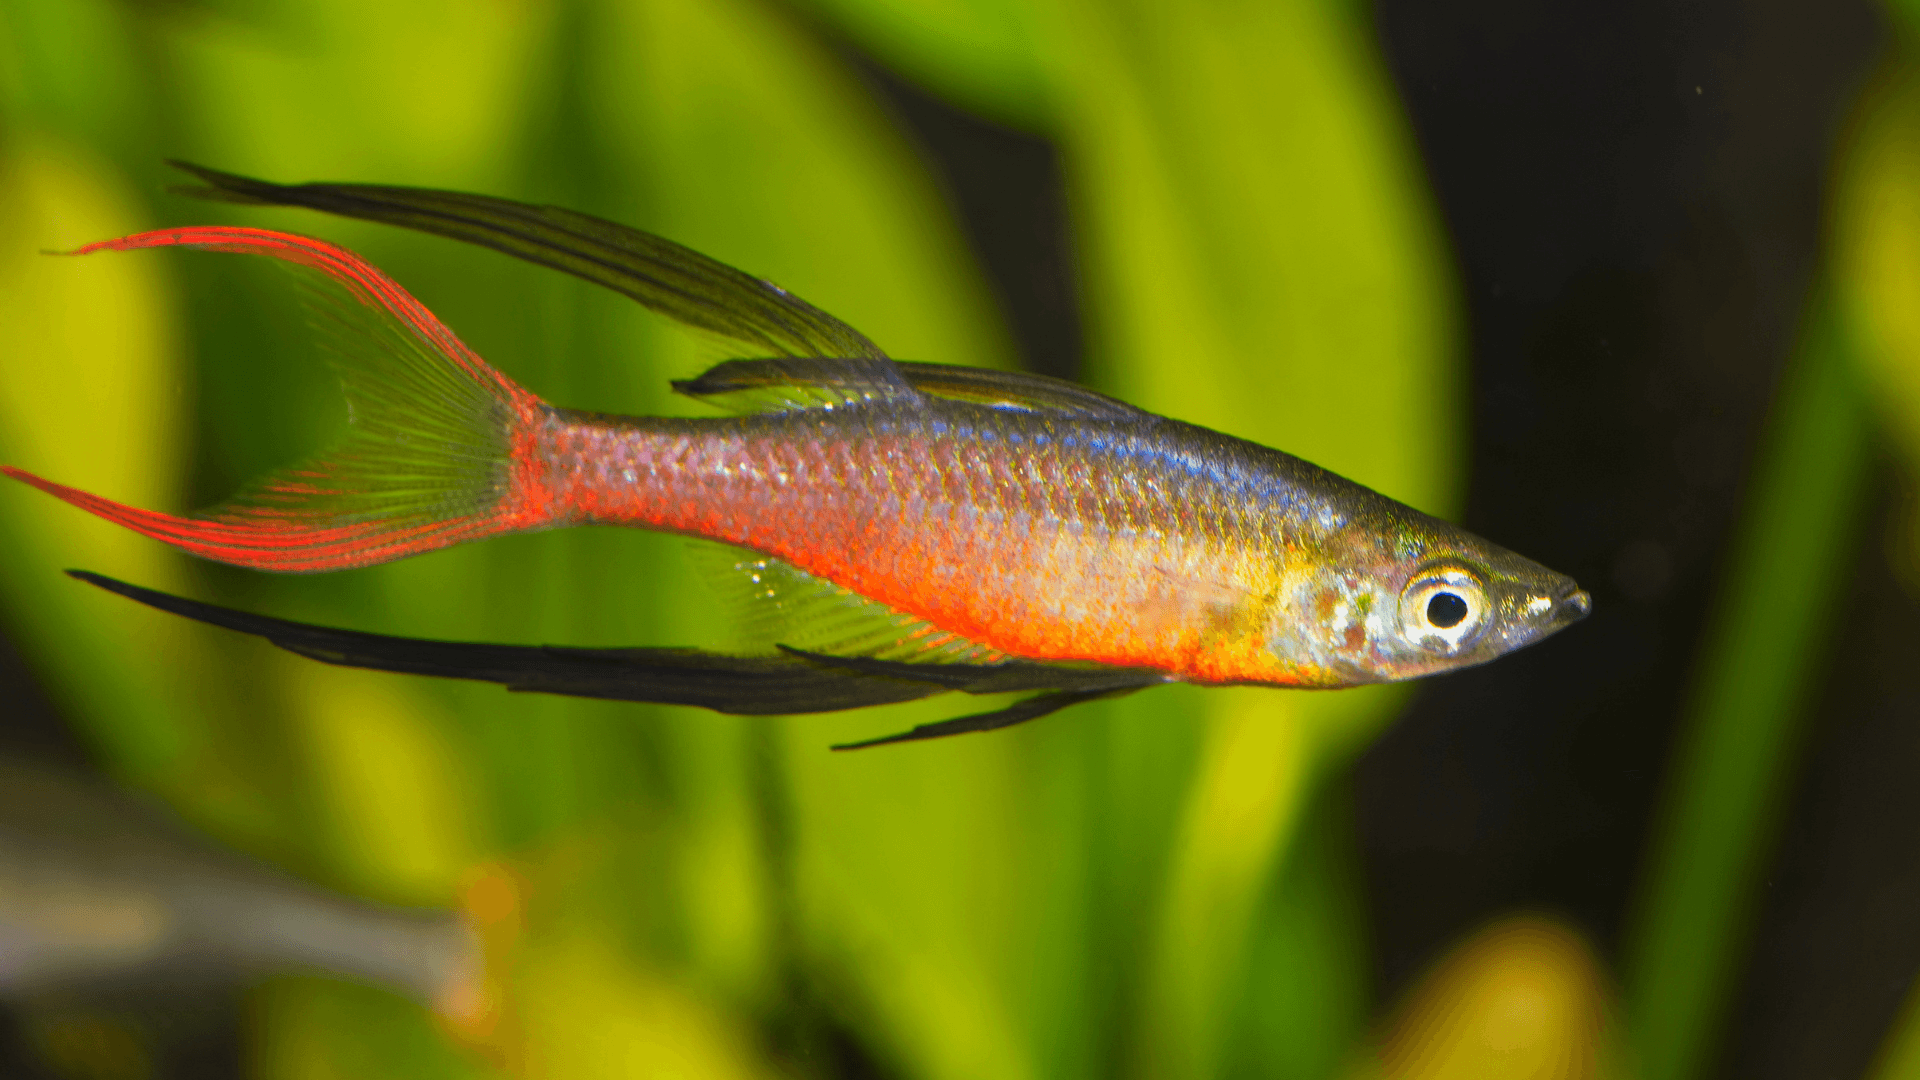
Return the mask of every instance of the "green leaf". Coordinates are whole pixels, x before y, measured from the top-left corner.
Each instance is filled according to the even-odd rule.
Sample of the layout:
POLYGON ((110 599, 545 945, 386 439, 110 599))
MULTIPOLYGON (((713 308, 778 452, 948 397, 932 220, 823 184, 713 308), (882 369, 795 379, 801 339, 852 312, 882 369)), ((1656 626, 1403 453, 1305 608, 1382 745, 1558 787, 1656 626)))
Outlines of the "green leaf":
POLYGON ((1034 129, 1048 128, 1053 120, 1049 88, 1052 3, 1001 0, 804 0, 803 6, 826 17, 895 69, 970 110, 1011 125, 1034 129))
POLYGON ((1847 341, 1830 296, 1817 297, 1803 327, 1802 340, 1780 384, 1731 556, 1717 588, 1705 652, 1695 675, 1625 950, 1625 1002, 1643 1075, 1651 1080, 1684 1080, 1706 1069, 1739 972, 1763 869, 1789 784, 1798 730, 1823 659, 1821 645, 1836 609, 1861 516, 1869 455, 1865 406, 1847 341))
MULTIPOLYGON (((1071 191, 1081 221, 1094 349, 1091 367, 1111 389, 1140 406, 1288 450, 1426 510, 1444 513, 1457 497, 1461 413, 1452 297, 1439 237, 1413 152, 1361 23, 1318 3, 1163 5, 1086 2, 1064 4, 1064 39, 1075 42, 1055 76, 1071 191)), ((1205 1077, 1222 1067, 1227 987, 1234 986, 1253 926, 1254 899, 1282 864, 1306 778, 1322 755, 1377 728, 1399 700, 1391 694, 1296 695, 1248 691, 1210 693, 1195 711, 1213 718, 1207 740, 1218 747, 1240 729, 1295 733, 1296 745, 1259 756, 1207 750, 1202 760, 1270 762, 1265 773, 1198 780, 1176 850, 1140 1007, 1141 1075, 1205 1077)), ((1336 1044, 1344 1035, 1324 1026, 1309 1032, 1336 1044)), ((1327 1060, 1326 1050, 1302 1049, 1308 1059, 1327 1060)))

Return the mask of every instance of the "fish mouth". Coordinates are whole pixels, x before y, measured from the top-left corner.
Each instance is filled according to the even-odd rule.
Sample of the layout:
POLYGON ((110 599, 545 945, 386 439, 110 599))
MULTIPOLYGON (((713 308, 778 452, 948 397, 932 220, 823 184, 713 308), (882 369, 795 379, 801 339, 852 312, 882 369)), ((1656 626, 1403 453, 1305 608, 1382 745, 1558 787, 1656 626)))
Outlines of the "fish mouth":
POLYGON ((1592 609, 1592 596, 1568 578, 1556 589, 1546 590, 1546 595, 1534 594, 1529 603, 1529 610, 1504 635, 1503 652, 1535 643, 1558 632, 1588 616, 1592 609))
POLYGON ((1589 593, 1580 589, 1575 585, 1571 585, 1569 591, 1557 599, 1554 610, 1556 626, 1566 626, 1586 618, 1592 611, 1592 599, 1589 593))

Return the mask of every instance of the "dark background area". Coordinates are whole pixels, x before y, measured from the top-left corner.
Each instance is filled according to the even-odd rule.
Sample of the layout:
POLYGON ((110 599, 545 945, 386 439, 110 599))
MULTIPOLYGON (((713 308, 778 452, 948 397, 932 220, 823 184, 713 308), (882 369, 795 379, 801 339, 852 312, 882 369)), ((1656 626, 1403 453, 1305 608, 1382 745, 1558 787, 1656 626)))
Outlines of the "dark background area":
MULTIPOLYGON (((1428 682, 1411 711, 1363 756, 1354 782, 1381 1001, 1389 1000, 1443 948, 1487 919, 1523 907, 1569 915, 1615 955, 1699 636, 1741 500, 1747 463, 1817 270, 1825 179, 1851 104, 1870 78, 1885 32, 1870 4, 1826 1, 1518 3, 1507 0, 1378 0, 1375 21, 1452 240, 1469 321, 1474 413, 1468 528, 1572 574, 1596 595, 1596 614, 1576 631, 1500 664, 1428 682)), ((1890 466, 1861 549, 1780 843, 1719 1072, 1744 1078, 1858 1076, 1872 1055, 1920 963, 1920 607, 1888 563, 1887 527, 1906 490, 1890 466)), ((1067 207, 1052 146, 955 111, 845 46, 935 164, 993 281, 1031 368, 1071 376, 1080 356, 1067 207)), ((88 757, 0 640, 0 749, 73 764, 88 757)), ((239 1075, 238 1025, 212 1025, 181 1041, 161 1075, 239 1075)), ((0 1011, 0 1071, 31 1077, 18 1011, 0 1011)))
MULTIPOLYGON (((1426 686, 1415 708, 1365 755, 1356 779, 1381 989, 1390 995, 1447 943, 1503 909, 1539 907, 1576 918, 1615 959, 1702 627, 1743 494, 1747 462, 1818 271, 1825 181, 1853 104, 1870 79, 1885 34, 1869 4, 1769 0, 1739 3, 1385 3, 1376 5, 1379 30, 1454 242, 1471 324, 1475 445, 1466 526, 1567 570, 1595 593, 1596 615, 1564 642, 1525 654, 1497 678, 1473 670, 1426 686)), ((1868 1065, 1920 961, 1919 792, 1910 778, 1920 739, 1911 667, 1920 647, 1912 602, 1889 574, 1885 541, 1886 496, 1867 530, 1778 853, 1738 1005, 1723 1038, 1719 1073, 1735 1077, 1857 1077, 1868 1065)))

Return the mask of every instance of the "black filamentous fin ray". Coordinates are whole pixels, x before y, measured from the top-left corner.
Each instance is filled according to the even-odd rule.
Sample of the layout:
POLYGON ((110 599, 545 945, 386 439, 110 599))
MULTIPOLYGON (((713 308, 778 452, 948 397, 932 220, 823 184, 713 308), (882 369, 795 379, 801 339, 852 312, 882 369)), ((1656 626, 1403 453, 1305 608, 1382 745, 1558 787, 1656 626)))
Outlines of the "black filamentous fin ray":
POLYGON ((978 695, 1042 690, 1104 693, 1129 691, 1168 682, 1165 673, 1143 669, 1067 666, 1011 659, 990 663, 919 663, 860 656, 829 655, 781 645, 782 652, 817 664, 867 676, 935 682, 947 689, 978 695))
POLYGON ((397 637, 315 626, 242 612, 132 585, 86 571, 68 570, 73 577, 157 609, 262 638, 290 652, 339 666, 498 683, 512 690, 612 700, 695 706, 742 716, 829 712, 920 699, 948 689, 939 683, 860 675, 793 656, 736 657, 690 649, 656 648, 601 649, 447 642, 397 637))
POLYGON ((316 183, 281 185, 173 160, 171 165, 202 179, 208 187, 182 189, 182 193, 240 203, 300 206, 340 215, 402 226, 479 244, 607 286, 680 321, 743 341, 763 343, 779 354, 876 357, 883 354, 856 331, 783 290, 663 238, 570 211, 457 192, 378 185, 316 183))
MULTIPOLYGON (((851 359, 763 358, 728 360, 691 379, 672 382, 674 391, 737 413, 770 412, 855 401, 866 392, 864 371, 851 359)), ((921 394, 987 406, 1113 420, 1137 420, 1150 415, 1126 403, 1066 381, 1033 374, 918 362, 897 362, 892 366, 921 394)))
POLYGON ((1069 691, 1046 694, 1027 699, 1000 710, 920 725, 908 731, 856 742, 832 745, 831 749, 837 751, 865 749, 878 746, 940 738, 967 733, 990 731, 1026 723, 1080 703, 1127 693, 1138 686, 1123 689, 1090 691, 1069 691))
POLYGON ((209 186, 179 189, 185 194, 239 203, 299 206, 343 216, 392 224, 489 247, 515 257, 572 274, 621 293, 678 322, 778 356, 852 359, 844 379, 862 385, 862 396, 910 399, 918 396, 887 362, 884 352, 853 328, 775 285, 653 234, 561 208, 537 206, 492 197, 409 187, 321 183, 280 185, 172 160, 170 164, 197 177, 209 186))
POLYGON ((1058 687, 1062 676, 1077 677, 1072 689, 1056 689, 999 710, 918 726, 908 732, 832 747, 846 750, 1002 728, 1030 721, 1082 702, 1121 695, 1165 680, 1160 674, 1119 669, 1070 669, 1012 661, 995 664, 915 664, 859 658, 817 656, 788 650, 776 656, 736 657, 690 649, 658 648, 601 649, 447 642, 389 636, 303 624, 203 603, 81 570, 67 570, 70 576, 159 610, 261 638, 287 651, 336 666, 499 683, 511 690, 613 700, 693 706, 736 715, 768 715, 828 712, 915 700, 954 689, 983 693, 1058 687))

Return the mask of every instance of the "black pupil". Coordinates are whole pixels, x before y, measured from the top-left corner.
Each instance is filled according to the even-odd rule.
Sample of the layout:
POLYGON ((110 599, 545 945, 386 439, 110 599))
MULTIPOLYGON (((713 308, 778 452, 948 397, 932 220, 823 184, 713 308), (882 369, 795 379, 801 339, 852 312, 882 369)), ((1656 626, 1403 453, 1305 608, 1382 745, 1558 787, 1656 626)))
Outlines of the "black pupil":
POLYGON ((1459 596, 1450 592, 1440 592, 1432 596, 1427 607, 1427 618, 1431 625, 1444 629, 1454 627, 1466 618, 1469 613, 1469 604, 1459 596))

